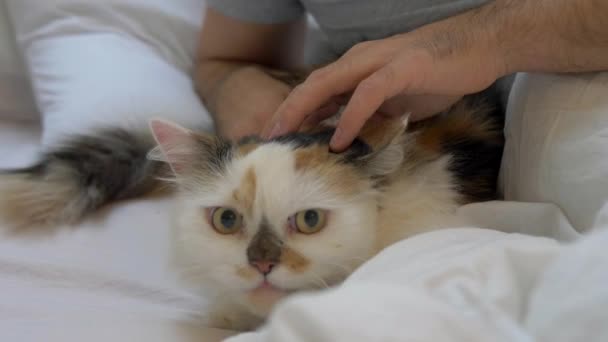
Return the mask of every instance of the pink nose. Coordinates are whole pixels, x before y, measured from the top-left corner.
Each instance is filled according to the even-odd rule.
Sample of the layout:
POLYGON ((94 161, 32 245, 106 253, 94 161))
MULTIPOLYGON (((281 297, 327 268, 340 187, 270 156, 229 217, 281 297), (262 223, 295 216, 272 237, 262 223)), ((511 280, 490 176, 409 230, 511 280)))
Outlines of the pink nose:
POLYGON ((254 261, 250 264, 254 267, 261 273, 264 275, 266 275, 270 273, 275 265, 275 263, 274 262, 266 261, 254 261))

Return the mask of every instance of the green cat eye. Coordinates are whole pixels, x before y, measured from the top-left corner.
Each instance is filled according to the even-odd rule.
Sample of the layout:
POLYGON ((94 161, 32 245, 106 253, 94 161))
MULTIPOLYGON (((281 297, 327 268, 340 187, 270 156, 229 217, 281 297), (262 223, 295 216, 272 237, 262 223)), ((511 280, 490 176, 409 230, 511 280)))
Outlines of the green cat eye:
POLYGON ((216 231, 221 234, 235 234, 241 230, 243 221, 242 216, 238 212, 231 208, 220 207, 212 209, 210 217, 211 224, 216 231))
POLYGON ((305 234, 313 234, 318 232, 324 228, 326 224, 327 220, 327 215, 325 211, 318 209, 309 209, 307 210, 301 211, 295 214, 290 220, 292 227, 299 232, 305 234))

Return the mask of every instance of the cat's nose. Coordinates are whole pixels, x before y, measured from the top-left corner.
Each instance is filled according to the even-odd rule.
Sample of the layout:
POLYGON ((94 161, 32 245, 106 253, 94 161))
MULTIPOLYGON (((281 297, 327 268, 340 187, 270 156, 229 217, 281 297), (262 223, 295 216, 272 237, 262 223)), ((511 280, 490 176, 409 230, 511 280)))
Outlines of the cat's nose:
POLYGON ((270 261, 252 261, 251 264, 254 267, 261 273, 265 276, 270 273, 275 266, 276 265, 274 262, 270 261))

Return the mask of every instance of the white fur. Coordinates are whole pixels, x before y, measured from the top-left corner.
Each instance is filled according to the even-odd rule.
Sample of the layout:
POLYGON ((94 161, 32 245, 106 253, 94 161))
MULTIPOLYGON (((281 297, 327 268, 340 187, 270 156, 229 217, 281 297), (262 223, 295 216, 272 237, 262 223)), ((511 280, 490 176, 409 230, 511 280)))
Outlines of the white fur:
POLYGON ((382 210, 378 217, 378 249, 380 250, 391 244, 416 234, 449 226, 456 226, 462 223, 455 213, 459 205, 459 195, 454 187, 454 183, 447 169, 450 160, 450 156, 446 156, 414 170, 404 170, 383 194, 380 201, 382 210))
POLYGON ((182 193, 176 204, 175 221, 175 253, 177 264, 185 280, 206 294, 213 293, 217 299, 209 323, 218 326, 239 329, 251 329, 266 316, 280 295, 252 301, 251 291, 263 281, 263 277, 248 264, 246 249, 264 217, 284 243, 310 261, 309 267, 299 274, 279 265, 266 278, 276 286, 288 291, 315 289, 338 283, 381 248, 416 231, 438 228, 455 211, 457 198, 446 170, 447 159, 437 160, 416 173, 403 172, 381 198, 370 182, 362 182, 351 197, 345 198, 344 194, 334 193, 324 177, 313 170, 295 171, 294 150, 289 145, 265 144, 241 158, 236 158, 229 164, 226 173, 211 184, 203 184, 197 189, 182 193), (245 217, 243 234, 220 235, 208 224, 204 209, 217 206, 233 207, 245 217), (329 213, 327 226, 317 234, 307 235, 288 232, 288 217, 300 211, 314 208, 324 209, 329 213), (233 191, 238 188, 249 169, 253 169, 257 177, 255 201, 250 214, 233 199, 233 191), (238 274, 239 269, 249 269, 251 276, 247 278, 238 274), (383 207, 378 218, 378 205, 383 207))

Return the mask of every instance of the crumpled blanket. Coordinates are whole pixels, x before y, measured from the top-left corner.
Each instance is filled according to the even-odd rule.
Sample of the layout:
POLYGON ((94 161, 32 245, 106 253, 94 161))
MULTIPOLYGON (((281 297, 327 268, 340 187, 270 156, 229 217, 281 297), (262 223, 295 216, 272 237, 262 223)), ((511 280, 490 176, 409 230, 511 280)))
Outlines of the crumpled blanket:
MULTIPOLYGON (((364 341, 455 341, 480 342, 501 341, 518 342, 541 341, 553 342, 568 341, 608 341, 608 252, 608 223, 574 243, 560 243, 551 239, 472 228, 458 228, 428 233, 395 244, 360 268, 340 287, 320 293, 304 294, 290 298, 279 306, 267 325, 257 332, 239 335, 226 341, 233 342, 313 341, 317 342, 364 341)), ((608 221, 608 205, 597 221, 608 221)))

